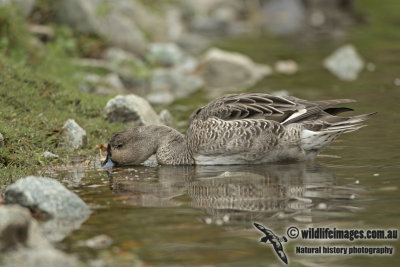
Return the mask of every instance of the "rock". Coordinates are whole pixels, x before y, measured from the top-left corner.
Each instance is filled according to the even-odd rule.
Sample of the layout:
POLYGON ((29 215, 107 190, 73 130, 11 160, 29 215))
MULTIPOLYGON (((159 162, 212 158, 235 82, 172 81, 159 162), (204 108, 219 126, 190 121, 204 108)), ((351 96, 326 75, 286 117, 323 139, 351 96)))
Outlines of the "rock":
POLYGON ((114 98, 110 99, 107 103, 104 109, 106 119, 112 122, 131 122, 136 126, 140 125, 161 124, 161 122, 158 116, 148 102, 144 99, 140 97, 133 94, 125 95, 126 96, 119 95, 114 98))
POLYGON ((13 184, 8 186, 5 192, 4 200, 5 204, 18 204, 28 208, 33 212, 39 214, 44 214, 47 220, 41 223, 43 231, 47 238, 52 241, 60 241, 74 230, 78 228, 87 219, 90 214, 90 209, 77 195, 71 192, 56 180, 42 177, 29 176, 18 180, 13 184))
POLYGON ((140 59, 134 54, 130 52, 117 47, 109 47, 104 51, 103 55, 102 55, 104 59, 106 59, 110 61, 119 62, 117 63, 126 62, 131 62, 140 61, 140 59))
POLYGON ((156 88, 157 91, 153 90, 146 97, 146 98, 150 103, 155 104, 169 104, 175 101, 175 97, 172 92, 168 91, 168 89, 163 89, 156 88))
POLYGON ((304 26, 306 20, 306 16, 305 9, 301 1, 295 0, 271 0, 262 5, 262 17, 264 26, 272 33, 278 35, 290 35, 299 32, 304 26))
POLYGON ((65 237, 69 236, 74 230, 79 229, 84 222, 88 219, 89 215, 88 213, 80 218, 69 219, 65 218, 54 218, 41 222, 40 221, 40 226, 44 234, 49 241, 54 242, 58 242, 62 241, 65 237))
POLYGON ((123 84, 120 79, 118 75, 114 73, 110 73, 104 76, 104 81, 112 88, 116 91, 124 91, 125 89, 123 84))
POLYGON ((298 66, 296 62, 292 60, 281 60, 276 62, 274 67, 276 72, 284 74, 291 75, 297 73, 298 69, 298 66))
POLYGON ((59 182, 53 179, 44 177, 29 176, 25 178, 22 178, 7 187, 4 198, 5 204, 18 204, 28 208, 32 211, 38 213, 44 213, 47 217, 52 218, 78 219, 90 214, 90 209, 78 196, 67 189, 59 182))
POLYGON ((95 249, 104 249, 109 247, 113 242, 113 240, 108 236, 104 234, 102 234, 97 236, 96 236, 85 241, 82 241, 78 243, 79 244, 77 245, 84 246, 95 249))
POLYGON ((0 0, 0 7, 5 7, 10 6, 14 4, 21 10, 22 14, 27 18, 32 11, 36 3, 36 0, 0 0))
POLYGON ((150 92, 146 97, 151 103, 164 104, 168 104, 174 101, 175 98, 181 98, 186 97, 201 88, 204 84, 202 78, 196 75, 185 72, 180 70, 176 68, 168 69, 164 68, 160 68, 154 70, 150 78, 150 92))
POLYGON ((0 132, 0 147, 3 147, 4 145, 4 138, 2 134, 0 132))
POLYGON ((333 52, 329 57, 325 59, 323 63, 324 67, 328 69, 332 73, 340 79, 346 81, 352 81, 357 79, 359 72, 361 72, 364 67, 364 63, 362 59, 355 49, 353 45, 344 45, 333 52))
POLYGON ((230 90, 252 86, 264 77, 272 72, 269 66, 254 63, 250 58, 242 54, 224 51, 216 48, 212 48, 206 52, 203 58, 201 66, 201 72, 207 89, 216 89, 221 88, 230 90))
POLYGON ((55 249, 46 239, 36 221, 32 218, 28 209, 17 205, 2 205, 0 208, 0 254, 1 252, 0 263, 3 266, 31 266, 35 267, 48 266, 50 267, 55 266, 79 266, 79 263, 76 258, 55 249))
POLYGON ((307 0, 303 2, 307 9, 308 21, 308 25, 312 27, 307 30, 312 30, 312 28, 316 28, 321 29, 328 32, 328 31, 335 32, 338 28, 338 27, 351 25, 358 20, 362 19, 360 15, 357 12, 355 7, 354 0, 307 0))
POLYGON ((119 94, 126 92, 125 87, 120 78, 118 74, 114 73, 110 73, 102 76, 96 74, 90 73, 83 78, 84 82, 79 85, 80 89, 86 92, 106 95, 110 94, 121 93, 119 94))
POLYGON ((179 39, 185 31, 185 26, 183 22, 182 13, 180 9, 181 8, 169 7, 166 12, 165 20, 167 27, 167 33, 168 40, 175 41, 179 39))
POLYGON ((64 143, 63 145, 76 149, 87 145, 87 140, 86 131, 79 126, 73 119, 68 119, 64 125, 63 128, 63 139, 64 143))
POLYGON ((183 33, 176 42, 186 51, 192 54, 196 55, 203 52, 205 50, 210 46, 211 42, 209 39, 199 34, 193 33, 183 33))
POLYGON ((146 69, 147 67, 143 61, 138 57, 134 54, 128 51, 121 49, 117 47, 110 47, 103 53, 102 57, 107 61, 109 66, 113 66, 110 69, 114 72, 118 73, 119 75, 126 76, 133 75, 137 76, 137 69, 146 69))
POLYGON ((161 111, 159 115, 160 119, 162 123, 168 126, 173 126, 173 122, 174 122, 172 115, 168 110, 165 109, 161 111))
POLYGON ((57 18, 61 21, 73 27, 77 30, 86 33, 99 35, 114 45, 126 49, 135 53, 142 54, 145 52, 147 45, 147 40, 134 19, 134 16, 128 11, 133 1, 119 1, 115 3, 107 0, 103 1, 87 0, 89 1, 71 0, 63 0, 57 2, 57 18))
POLYGON ((28 209, 21 207, 17 205, 10 205, 8 206, 0 205, 0 251, 2 252, 8 250, 16 249, 20 245, 26 245, 28 239, 28 235, 31 219, 32 219, 28 209))
POLYGON ((180 47, 173 43, 154 43, 149 46, 149 51, 148 56, 150 59, 150 61, 156 64, 164 66, 172 66, 176 65, 182 61, 185 57, 186 56, 184 52, 182 51, 180 47))
POLYGON ((88 0, 84 1, 76 0, 61 0, 57 2, 57 10, 56 15, 59 20, 73 27, 77 30, 86 33, 95 34, 100 36, 113 45, 124 49, 139 55, 145 55, 149 41, 157 41, 166 40, 167 36, 167 26, 163 17, 149 9, 139 1, 133 0, 121 0, 117 1, 109 0, 88 0))
POLYGON ((43 157, 45 158, 54 159, 59 158, 59 156, 55 154, 51 153, 53 152, 46 151, 43 153, 43 157))
MULTIPOLYGON (((238 34, 238 29, 244 29, 243 25, 245 21, 242 19, 245 12, 245 5, 242 1, 230 0, 204 0, 200 1, 188 0, 183 3, 182 9, 184 12, 181 17, 186 18, 186 23, 190 31, 192 32, 214 37, 238 34)), ((241 30, 239 32, 242 33, 244 32, 241 30)))

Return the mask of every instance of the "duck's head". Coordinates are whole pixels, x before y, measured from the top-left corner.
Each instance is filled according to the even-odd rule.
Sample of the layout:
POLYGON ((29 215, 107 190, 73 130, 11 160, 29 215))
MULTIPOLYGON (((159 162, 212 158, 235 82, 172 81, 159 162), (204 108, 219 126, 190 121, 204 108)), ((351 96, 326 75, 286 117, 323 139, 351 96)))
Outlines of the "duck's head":
POLYGON ((140 126, 135 128, 119 132, 114 135, 110 140, 107 147, 107 155, 106 160, 102 163, 102 167, 106 168, 111 167, 117 166, 132 165, 137 165, 143 162, 156 152, 157 144, 154 140, 154 134, 152 131, 151 126, 140 126))

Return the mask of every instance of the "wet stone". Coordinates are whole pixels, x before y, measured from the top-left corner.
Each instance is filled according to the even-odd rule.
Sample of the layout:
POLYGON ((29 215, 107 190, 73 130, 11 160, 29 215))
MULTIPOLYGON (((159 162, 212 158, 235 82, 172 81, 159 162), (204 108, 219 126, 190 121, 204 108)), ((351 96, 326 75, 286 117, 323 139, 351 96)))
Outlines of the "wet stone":
POLYGON ((158 116, 151 106, 144 98, 131 94, 129 95, 119 95, 114 98, 110 99, 107 103, 104 109, 105 114, 105 118, 111 122, 131 122, 136 126, 143 125, 158 124, 162 124, 158 116))
POLYGON ((216 48, 212 48, 205 53, 200 69, 205 83, 205 87, 209 89, 235 89, 248 87, 253 85, 266 76, 271 74, 271 69, 269 66, 253 62, 248 56, 238 53, 230 52, 222 50, 216 48))
POLYGON ((113 242, 113 240, 108 236, 104 234, 100 234, 102 235, 93 236, 95 237, 89 239, 85 241, 80 241, 77 245, 84 246, 95 249, 104 249, 109 247, 113 242))
POLYGON ((86 146, 87 142, 87 138, 86 131, 79 126, 73 119, 68 119, 64 125, 63 128, 63 141, 64 141, 63 145, 75 149, 77 149, 81 147, 86 146))
POLYGON ((78 266, 79 263, 74 256, 68 255, 54 248, 47 239, 46 239, 37 223, 32 217, 28 209, 17 205, 4 205, 0 207, 0 254, 1 252, 0 263, 1 266, 34 266, 32 267, 47 266, 51 267, 54 266, 78 266))
POLYGON ((185 57, 185 54, 180 47, 173 43, 154 43, 149 46, 149 53, 148 55, 152 61, 156 64, 158 64, 166 66, 170 66, 175 65, 182 61, 185 57))
POLYGON ((168 110, 165 109, 161 111, 159 115, 161 122, 168 126, 172 126, 174 121, 172 115, 168 110))
POLYGON ((90 213, 89 207, 74 193, 70 191, 64 186, 56 180, 44 177, 28 176, 29 177, 19 179, 13 184, 8 186, 5 192, 5 199, 4 197, 5 204, 17 204, 29 208, 31 211, 45 214, 51 218, 56 217, 61 218, 76 219, 81 217, 90 213))
POLYGON ((90 216, 90 208, 75 194, 67 189, 60 183, 53 179, 42 177, 29 176, 18 180, 13 184, 6 188, 4 200, 5 204, 18 204, 31 210, 36 217, 45 220, 40 225, 44 235, 52 242, 60 241, 70 234, 73 230, 78 229, 83 222, 90 216))
POLYGON ((340 79, 346 81, 352 81, 357 79, 358 75, 364 67, 364 63, 362 59, 356 50, 354 46, 350 45, 346 45, 341 47, 334 51, 332 55, 325 59, 323 63, 324 67, 328 69, 329 71, 340 79))

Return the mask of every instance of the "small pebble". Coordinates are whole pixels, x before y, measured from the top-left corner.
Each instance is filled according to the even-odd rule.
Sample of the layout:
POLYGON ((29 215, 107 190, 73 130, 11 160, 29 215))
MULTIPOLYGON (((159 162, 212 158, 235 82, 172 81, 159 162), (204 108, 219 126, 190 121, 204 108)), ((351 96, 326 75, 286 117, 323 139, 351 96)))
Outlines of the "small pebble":
POLYGON ((395 78, 394 81, 394 85, 396 86, 400 86, 400 78, 395 78))
POLYGON ((360 184, 359 180, 357 180, 356 179, 355 184, 360 184))
POLYGON ((224 222, 228 222, 230 218, 229 215, 224 215, 222 219, 223 219, 224 222))
POLYGON ((325 203, 319 203, 317 207, 319 209, 323 209, 323 210, 327 209, 327 204, 325 203))
POLYGON ((353 199, 352 200, 356 198, 355 194, 351 194, 353 195, 350 195, 349 199, 353 199))
POLYGON ((275 63, 275 70, 279 73, 285 74, 289 75, 294 74, 298 71, 298 66, 296 62, 292 60, 280 60, 275 63))
POLYGON ((48 151, 46 151, 43 153, 43 157, 47 158, 51 158, 55 159, 60 157, 59 156, 48 151))
POLYGON ((381 175, 378 173, 374 173, 373 176, 376 177, 381 175))
POLYGON ((205 218, 205 223, 207 224, 211 224, 212 223, 212 219, 210 218, 205 218))
POLYGON ((112 239, 108 236, 104 234, 101 234, 85 241, 85 246, 95 249, 103 249, 107 248, 113 243, 112 239))

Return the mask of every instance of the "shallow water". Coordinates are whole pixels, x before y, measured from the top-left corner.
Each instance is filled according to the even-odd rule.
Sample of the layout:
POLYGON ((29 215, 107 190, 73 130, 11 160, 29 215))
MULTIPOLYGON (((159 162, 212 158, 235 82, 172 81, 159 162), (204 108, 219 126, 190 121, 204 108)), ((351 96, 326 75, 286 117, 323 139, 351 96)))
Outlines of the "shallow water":
MULTIPOLYGON (((119 265, 145 264, 152 266, 259 266, 282 266, 271 245, 258 243, 262 234, 252 226, 253 221, 259 222, 279 236, 287 235, 286 230, 292 225, 304 230, 310 227, 325 227, 347 229, 397 229, 399 225, 400 149, 399 135, 400 127, 400 87, 396 87, 393 82, 399 75, 400 51, 397 46, 383 41, 381 46, 362 46, 363 35, 353 41, 359 44, 358 48, 366 59, 375 64, 376 70, 372 72, 364 71, 356 82, 341 82, 321 67, 321 61, 339 44, 327 43, 310 45, 282 43, 282 47, 276 47, 281 40, 234 40, 221 44, 223 48, 244 52, 261 62, 271 63, 280 58, 293 58, 300 64, 300 72, 293 76, 276 75, 267 78, 251 90, 267 92, 285 89, 293 95, 310 99, 353 98, 360 102, 350 105, 360 113, 379 111, 368 122, 368 126, 356 132, 342 136, 323 152, 314 163, 274 164, 262 166, 186 167, 152 166, 141 166, 117 170, 110 174, 101 169, 75 169, 67 171, 59 171, 55 175, 77 193, 93 210, 91 217, 76 231, 59 245, 63 250, 77 254, 83 260, 101 259, 119 265), (114 240, 110 248, 97 250, 81 246, 79 242, 90 238, 104 233, 114 240)), ((318 255, 299 255, 295 253, 296 246, 389 246, 399 250, 399 240, 322 241, 318 240, 310 241, 290 239, 282 245, 292 266, 380 265, 395 266, 398 259, 398 251, 395 256, 339 255, 334 256, 318 255)), ((204 103, 184 104, 185 118, 197 106, 204 103)), ((170 108, 174 114, 181 113, 182 105, 170 108)))
MULTIPOLYGON (((142 166, 118 170, 110 174, 102 170, 84 170, 59 173, 59 178, 63 180, 91 206, 94 212, 84 225, 62 243, 64 250, 78 254, 84 260, 99 258, 106 260, 111 259, 122 265, 137 261, 156 266, 211 266, 215 265, 230 266, 260 266, 281 264, 270 245, 262 245, 258 241, 262 235, 252 226, 252 222, 260 222, 277 234, 287 236, 286 231, 292 225, 304 230, 310 227, 326 227, 346 229, 389 229, 398 227, 399 217, 399 165, 389 161, 381 162, 367 156, 367 152, 373 153, 375 149, 368 144, 357 146, 351 145, 350 140, 346 139, 329 149, 329 154, 344 158, 321 158, 316 163, 276 164, 263 166, 199 167, 142 166), (112 238, 114 243, 107 249, 97 250, 80 246, 78 242, 100 234, 105 234, 112 238)), ((334 265, 349 265, 354 264, 374 266, 382 263, 394 265, 397 260, 397 256, 303 256, 294 254, 295 246, 388 246, 398 248, 398 241, 325 241, 317 240, 312 242, 299 239, 289 239, 284 248, 291 264, 308 266, 313 264, 334 265)))
MULTIPOLYGON (((252 222, 259 222, 280 236, 287 235, 286 230, 292 225, 304 230, 310 227, 326 227, 342 229, 397 229, 400 221, 399 198, 400 149, 399 142, 394 138, 400 126, 392 122, 398 120, 398 115, 392 113, 393 107, 388 104, 395 99, 389 94, 384 97, 385 105, 380 105, 376 116, 369 121, 369 126, 355 133, 344 135, 322 153, 314 163, 274 164, 262 166, 208 166, 197 167, 143 166, 121 169, 109 173, 101 169, 76 169, 57 173, 58 177, 90 205, 94 212, 85 223, 61 244, 62 249, 77 254, 84 260, 99 258, 106 261, 112 259, 116 265, 143 263, 154 266, 265 266, 282 264, 269 244, 261 244, 257 241, 263 235, 252 226, 252 222), (107 249, 97 250, 80 246, 80 241, 91 238, 104 233, 113 239, 113 244, 107 249)), ((358 265, 375 266, 379 264, 395 265, 399 256, 355 256, 349 255, 329 256, 295 255, 295 246, 387 246, 399 248, 398 241, 381 240, 377 241, 364 240, 358 241, 307 241, 299 239, 290 239, 283 246, 291 265, 306 266, 320 264, 327 266, 344 265, 358 265)), ((366 104, 374 103, 375 95, 363 94, 361 103, 355 106, 367 111, 366 104)), ((377 110, 378 104, 370 109, 377 110)))

